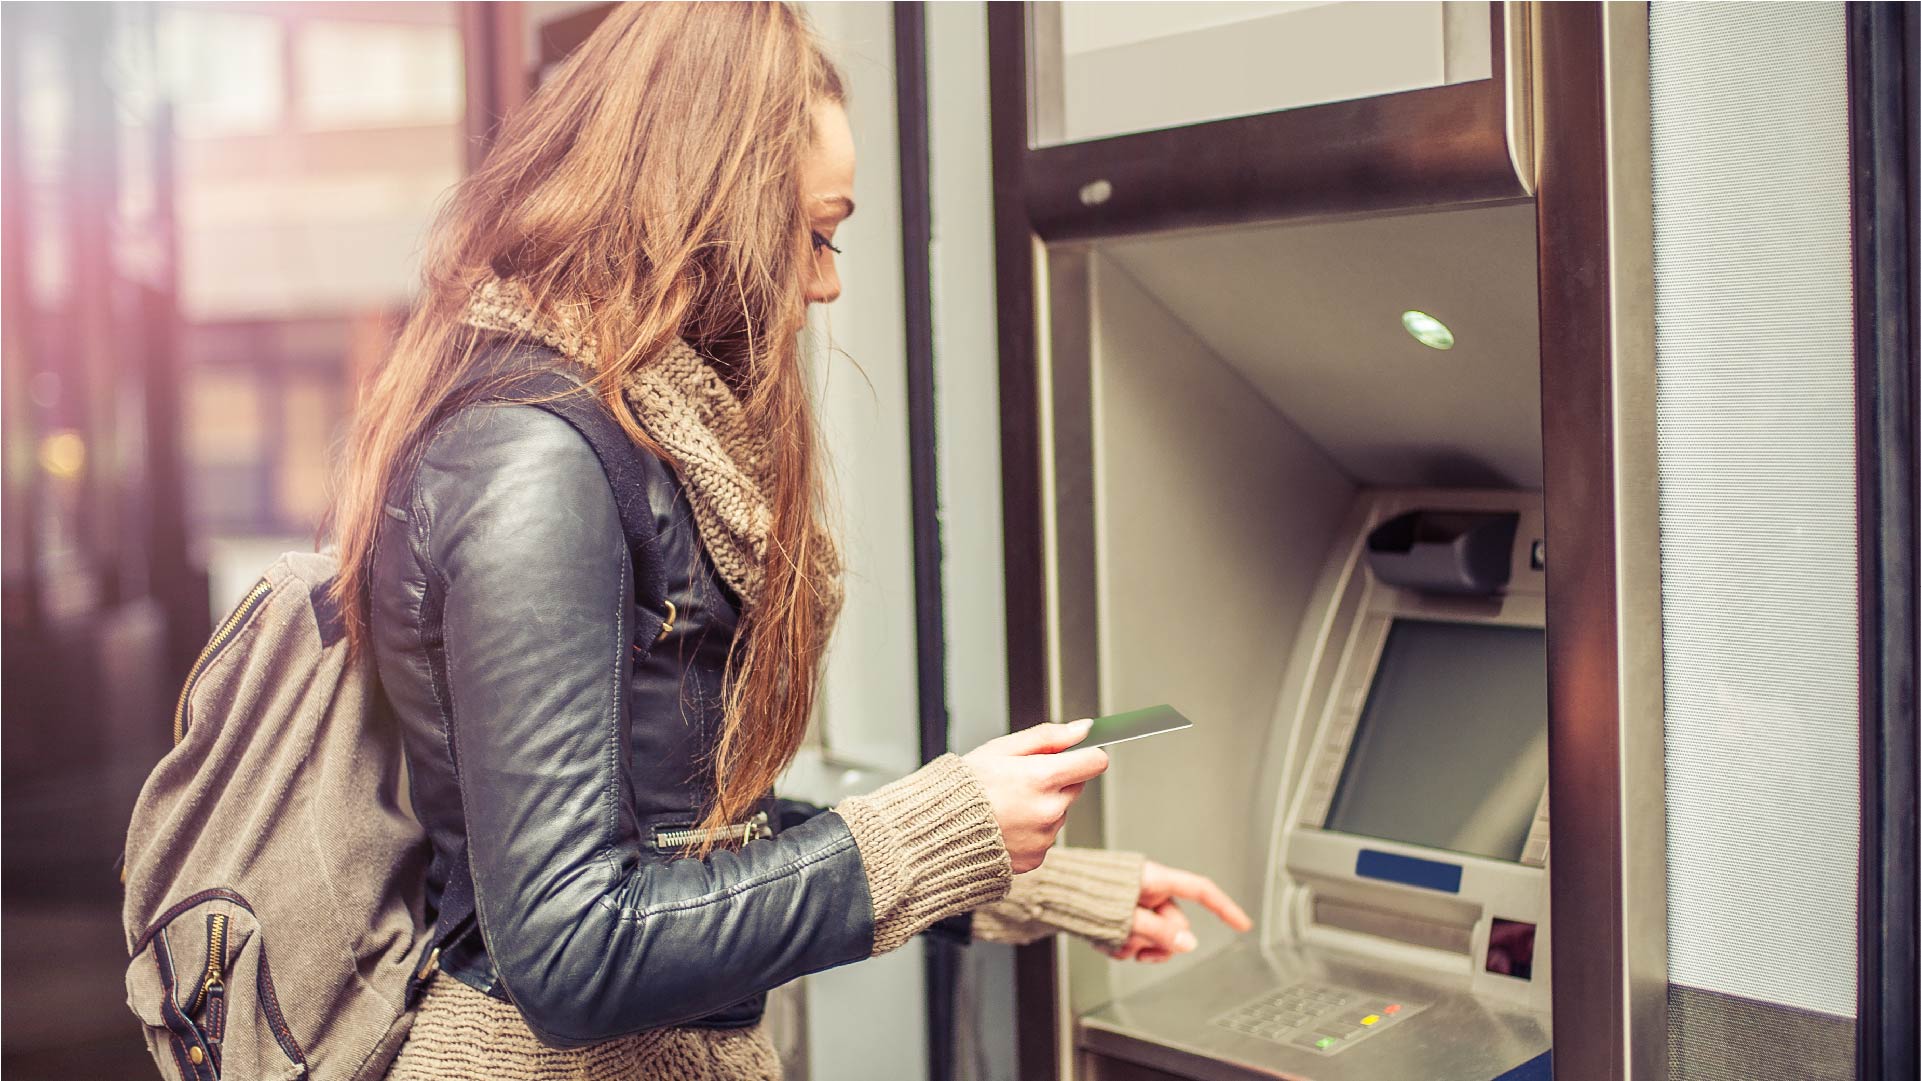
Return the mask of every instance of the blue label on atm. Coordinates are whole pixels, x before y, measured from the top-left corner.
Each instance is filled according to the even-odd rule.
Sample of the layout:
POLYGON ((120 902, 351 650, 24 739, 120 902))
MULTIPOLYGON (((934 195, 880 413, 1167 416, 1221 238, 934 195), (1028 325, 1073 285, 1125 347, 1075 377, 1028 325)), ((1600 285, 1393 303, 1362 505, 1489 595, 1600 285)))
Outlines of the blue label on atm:
POLYGON ((1552 1081, 1553 1074, 1552 1065, 1552 1050, 1542 1053, 1533 1059, 1497 1077, 1494 1081, 1552 1081))
POLYGON ((1358 876, 1451 893, 1459 893, 1463 869, 1460 865, 1367 849, 1363 849, 1358 854, 1355 872, 1358 876))

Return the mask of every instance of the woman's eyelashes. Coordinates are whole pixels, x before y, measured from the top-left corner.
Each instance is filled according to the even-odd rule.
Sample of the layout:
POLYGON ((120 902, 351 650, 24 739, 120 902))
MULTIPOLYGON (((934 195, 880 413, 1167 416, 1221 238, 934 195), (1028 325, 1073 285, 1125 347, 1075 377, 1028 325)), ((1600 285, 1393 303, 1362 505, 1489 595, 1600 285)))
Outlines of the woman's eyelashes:
POLYGON ((823 249, 840 255, 841 250, 837 247, 824 235, 818 231, 812 231, 812 238, 813 248, 817 253, 823 249))

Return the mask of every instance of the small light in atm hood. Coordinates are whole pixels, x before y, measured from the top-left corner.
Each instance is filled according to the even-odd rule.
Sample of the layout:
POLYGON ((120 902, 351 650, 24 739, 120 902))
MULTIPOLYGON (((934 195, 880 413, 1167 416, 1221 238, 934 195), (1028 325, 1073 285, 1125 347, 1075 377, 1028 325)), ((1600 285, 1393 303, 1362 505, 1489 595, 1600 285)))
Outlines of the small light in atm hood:
POLYGON ((1415 340, 1426 346, 1439 350, 1451 349, 1455 343, 1454 335, 1445 324, 1427 313, 1417 310, 1407 310, 1402 313, 1401 320, 1404 327, 1415 340))

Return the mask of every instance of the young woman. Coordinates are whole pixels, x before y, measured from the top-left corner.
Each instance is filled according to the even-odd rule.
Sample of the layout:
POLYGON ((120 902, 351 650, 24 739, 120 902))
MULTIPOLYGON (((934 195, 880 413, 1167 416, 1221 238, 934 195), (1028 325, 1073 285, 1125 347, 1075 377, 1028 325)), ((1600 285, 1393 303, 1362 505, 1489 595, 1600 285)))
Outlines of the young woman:
POLYGON ((771 800, 771 787, 802 741, 839 599, 839 558, 823 519, 817 436, 797 344, 806 306, 838 296, 833 237, 852 208, 853 154, 841 79, 795 12, 781 4, 655 4, 622 6, 508 123, 485 164, 458 187, 432 233, 420 301, 360 414, 334 524, 343 564, 336 590, 354 648, 370 651, 404 735, 415 807, 431 838, 430 904, 471 883, 477 926, 447 949, 391 1078, 777 1078, 780 1067, 759 1026, 763 992, 802 975, 893 949, 927 928, 1016 943, 1064 928, 1120 956, 1153 962, 1194 947, 1175 897, 1195 899, 1243 930, 1247 918, 1208 881, 1122 853, 1049 849, 1073 798, 1108 762, 1102 750, 1074 749, 1084 725, 1044 725, 992 741, 827 812, 771 800), (528 364, 569 373, 645 451, 641 478, 617 489, 584 435, 552 411, 501 398, 528 364), (623 505, 652 514, 666 596, 641 596, 621 519, 623 505))

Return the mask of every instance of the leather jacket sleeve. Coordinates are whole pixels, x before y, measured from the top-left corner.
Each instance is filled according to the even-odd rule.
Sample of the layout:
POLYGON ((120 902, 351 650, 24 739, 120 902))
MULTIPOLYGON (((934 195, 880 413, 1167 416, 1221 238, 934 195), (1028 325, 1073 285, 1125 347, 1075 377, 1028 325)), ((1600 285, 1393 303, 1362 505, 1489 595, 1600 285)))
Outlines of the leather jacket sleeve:
POLYGON ((426 570, 425 604, 439 604, 444 669, 433 674, 464 823, 481 935, 507 993, 543 1042, 567 1047, 691 1020, 799 976, 870 955, 874 911, 861 857, 843 819, 831 812, 814 815, 769 839, 702 859, 648 860, 624 788, 629 725, 623 688, 632 642, 630 563, 611 488, 592 450, 567 423, 524 405, 465 409, 435 435, 415 476, 410 540, 426 570))
MULTIPOLYGON (((831 811, 809 802, 785 798, 776 798, 769 801, 771 814, 778 830, 785 831, 831 811)), ((930 938, 960 946, 970 945, 977 937, 972 912, 962 912, 929 925, 924 933, 930 938)))

